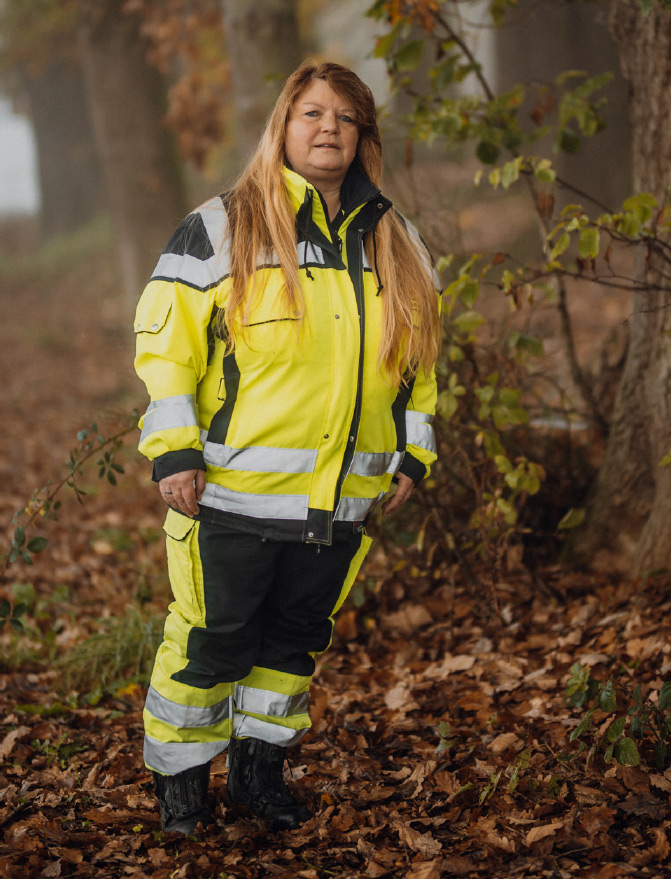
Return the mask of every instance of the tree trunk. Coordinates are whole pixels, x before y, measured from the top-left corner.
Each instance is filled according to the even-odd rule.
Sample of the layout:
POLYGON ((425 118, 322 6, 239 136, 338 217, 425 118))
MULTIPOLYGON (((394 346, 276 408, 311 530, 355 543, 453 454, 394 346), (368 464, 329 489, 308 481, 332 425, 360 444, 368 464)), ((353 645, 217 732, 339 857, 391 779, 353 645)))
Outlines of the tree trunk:
POLYGON ((235 139, 240 164, 244 164, 256 147, 267 117, 286 77, 300 64, 303 56, 295 0, 222 0, 227 50, 231 65, 232 93, 235 110, 235 139))
MULTIPOLYGON (((671 450, 671 291, 638 294, 629 328, 630 338, 627 359, 617 399, 605 458, 588 502, 585 526, 574 535, 569 551, 570 557, 639 576, 648 571, 671 568, 671 468, 659 468, 660 459, 671 450)), ((663 203, 671 164, 671 116, 669 112, 671 69, 671 11, 656 3, 647 18, 642 15, 639 0, 611 0, 610 29, 619 47, 622 70, 630 90, 629 108, 632 133, 634 192, 650 191, 663 203)), ((661 282, 653 257, 641 275, 651 284, 661 282)), ((614 154, 609 161, 618 162, 614 154)))
POLYGON ((158 72, 149 66, 137 16, 122 13, 123 0, 81 0, 78 25, 78 40, 89 103, 119 250, 122 283, 127 311, 131 311, 168 238, 183 217, 184 205, 180 171, 172 141, 163 125, 164 99, 163 83, 158 72))
POLYGON ((79 68, 73 63, 56 59, 37 73, 27 68, 21 72, 21 83, 27 97, 36 142, 40 193, 40 223, 42 234, 49 235, 69 231, 107 207, 105 197, 101 198, 102 179, 79 68))

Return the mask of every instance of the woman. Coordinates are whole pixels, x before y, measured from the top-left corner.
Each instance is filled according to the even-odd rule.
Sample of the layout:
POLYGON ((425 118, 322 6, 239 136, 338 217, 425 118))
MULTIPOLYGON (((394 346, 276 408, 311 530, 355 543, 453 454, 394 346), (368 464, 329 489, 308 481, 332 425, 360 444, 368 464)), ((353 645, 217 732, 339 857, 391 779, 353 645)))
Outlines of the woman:
POLYGON ((370 544, 363 524, 396 478, 398 490, 382 509, 389 513, 403 504, 436 457, 431 423, 436 394, 433 370, 439 339, 438 298, 429 255, 415 232, 380 193, 381 149, 373 95, 352 71, 338 65, 305 63, 286 81, 254 156, 231 193, 212 199, 186 218, 169 243, 137 307, 137 369, 153 400, 142 420, 141 451, 153 461, 154 478, 169 509, 165 525, 170 579, 174 595, 145 704, 145 762, 153 773, 164 829, 188 833, 209 820, 206 799, 210 761, 228 747, 228 797, 281 829, 297 827, 311 815, 286 789, 282 776, 285 748, 298 742, 309 727, 308 696, 315 655, 329 647, 333 614, 345 599, 370 544))

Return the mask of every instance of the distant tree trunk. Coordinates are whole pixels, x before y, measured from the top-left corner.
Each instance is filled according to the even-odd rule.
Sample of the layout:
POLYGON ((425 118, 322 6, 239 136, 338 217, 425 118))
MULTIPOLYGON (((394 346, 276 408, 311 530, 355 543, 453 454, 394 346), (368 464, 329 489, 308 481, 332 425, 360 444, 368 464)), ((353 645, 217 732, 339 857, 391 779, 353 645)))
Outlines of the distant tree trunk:
POLYGON ((227 49, 231 64, 232 92, 236 128, 235 137, 240 165, 247 160, 257 145, 267 117, 284 80, 300 63, 303 58, 295 0, 222 0, 227 49))
MULTIPOLYGON (((671 567, 671 468, 659 468, 659 462, 671 447, 671 292, 638 294, 630 327, 628 355, 618 395, 605 457, 588 503, 586 525, 575 534, 569 551, 575 559, 617 568, 635 575, 671 567)), ((655 3, 648 17, 642 16, 640 0, 611 0, 610 29, 619 46, 622 69, 630 88, 630 115, 633 143, 634 191, 650 191, 662 202, 667 192, 671 162, 671 117, 670 108, 671 54, 671 11, 655 3)), ((644 276, 651 283, 661 280, 653 262, 644 276)), ((610 159, 617 163, 617 154, 610 159)))
POLYGON ((120 257, 121 274, 127 309, 131 309, 156 262, 167 239, 183 216, 184 206, 180 170, 173 144, 162 122, 164 110, 164 90, 160 74, 147 64, 145 44, 140 35, 140 24, 137 16, 123 13, 123 0, 81 0, 79 5, 78 40, 92 120, 102 164, 120 257))
POLYGON ((28 69, 22 70, 21 81, 23 90, 26 94, 36 142, 41 206, 40 223, 43 234, 50 235, 71 230, 106 207, 106 199, 102 187, 102 178, 81 78, 81 72, 75 63, 56 59, 36 73, 28 69))
MULTIPOLYGON (((559 73, 568 70, 585 70, 592 75, 613 71, 615 77, 602 93, 609 99, 606 111, 607 127, 595 137, 583 139, 578 155, 557 154, 552 162, 564 179, 615 209, 630 194, 631 178, 630 136, 627 115, 627 90, 618 70, 618 52, 607 26, 607 4, 566 0, 521 0, 505 25, 495 31, 496 92, 506 91, 519 82, 540 82, 553 81, 559 73), (604 161, 605 155, 617 155, 617 161, 604 161)), ((573 193, 559 191, 560 206, 577 201, 573 193)), ((547 150, 553 148, 548 137, 547 150)), ((546 149, 536 148, 543 155, 546 149)))

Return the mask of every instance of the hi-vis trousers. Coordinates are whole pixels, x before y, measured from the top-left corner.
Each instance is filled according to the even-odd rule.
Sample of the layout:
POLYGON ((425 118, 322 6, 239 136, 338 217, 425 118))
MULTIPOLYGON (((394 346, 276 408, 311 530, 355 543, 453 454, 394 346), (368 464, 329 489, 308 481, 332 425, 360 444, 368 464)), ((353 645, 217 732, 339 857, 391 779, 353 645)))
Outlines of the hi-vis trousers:
POLYGON ((174 600, 170 605, 162 644, 158 649, 144 711, 145 736, 144 757, 147 767, 168 776, 209 761, 226 749, 231 736, 257 738, 284 746, 295 744, 311 726, 308 711, 310 681, 315 668, 314 655, 327 649, 332 639, 333 616, 346 598, 372 541, 362 533, 327 546, 267 540, 222 526, 199 522, 170 510, 166 520, 168 567, 174 600))

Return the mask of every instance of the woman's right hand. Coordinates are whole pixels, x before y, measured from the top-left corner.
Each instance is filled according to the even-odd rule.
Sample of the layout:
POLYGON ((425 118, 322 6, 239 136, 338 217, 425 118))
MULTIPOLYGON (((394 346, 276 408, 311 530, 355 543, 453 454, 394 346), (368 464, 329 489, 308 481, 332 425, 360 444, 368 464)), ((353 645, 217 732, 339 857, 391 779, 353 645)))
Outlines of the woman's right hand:
POLYGON ((180 472, 164 478, 159 481, 159 489, 162 496, 167 505, 191 517, 199 513, 198 501, 206 488, 206 470, 194 469, 180 472))

